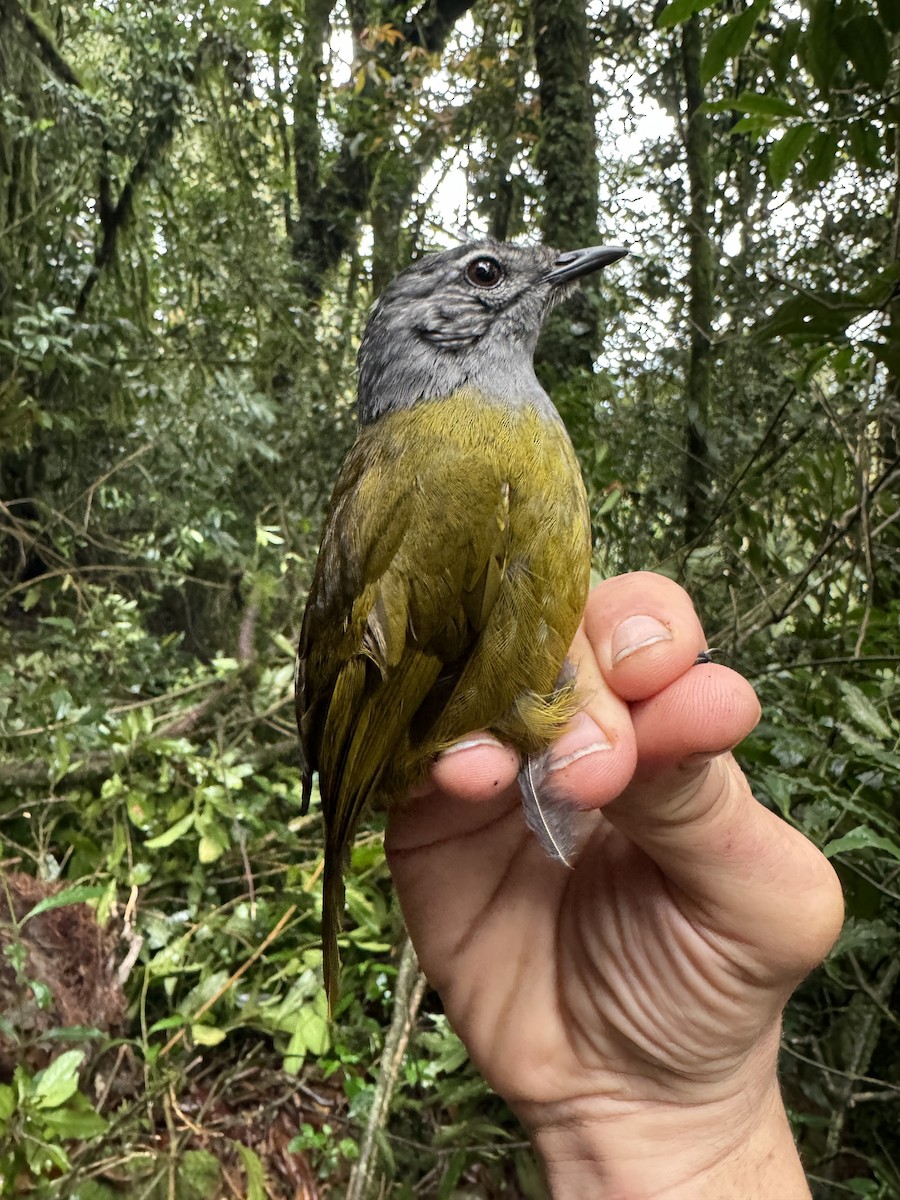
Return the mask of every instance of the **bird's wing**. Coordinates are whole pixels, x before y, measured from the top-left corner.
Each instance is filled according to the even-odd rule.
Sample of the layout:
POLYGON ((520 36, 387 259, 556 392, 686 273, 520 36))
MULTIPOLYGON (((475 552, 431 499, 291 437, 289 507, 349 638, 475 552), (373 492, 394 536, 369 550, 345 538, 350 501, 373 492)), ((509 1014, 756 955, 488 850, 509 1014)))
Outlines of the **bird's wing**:
POLYGON ((402 789, 436 747, 430 737, 489 618, 505 577, 509 544, 509 486, 486 442, 478 453, 430 427, 417 430, 414 414, 399 414, 379 422, 375 436, 364 431, 346 460, 336 487, 303 622, 297 661, 296 704, 304 756, 304 799, 308 801, 313 771, 317 770, 326 831, 322 934, 326 992, 332 1005, 337 997, 339 962, 337 939, 344 905, 343 862, 367 800, 402 789), (401 436, 388 435, 387 421, 400 425, 401 436))
POLYGON ((307 793, 312 772, 318 770, 325 819, 334 842, 344 844, 353 834, 364 803, 385 784, 385 771, 400 775, 415 746, 425 744, 497 599, 506 569, 509 540, 509 486, 487 445, 481 455, 441 433, 440 444, 430 445, 408 414, 402 414, 402 436, 391 438, 380 421, 377 436, 364 432, 348 457, 336 487, 305 614, 298 655, 297 714, 306 757, 305 782, 307 793))

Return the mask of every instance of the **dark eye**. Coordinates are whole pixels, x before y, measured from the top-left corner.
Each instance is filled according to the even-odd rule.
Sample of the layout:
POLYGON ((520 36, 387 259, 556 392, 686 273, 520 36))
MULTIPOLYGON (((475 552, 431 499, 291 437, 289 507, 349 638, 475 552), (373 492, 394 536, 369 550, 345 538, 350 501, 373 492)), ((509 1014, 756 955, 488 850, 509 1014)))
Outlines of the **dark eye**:
POLYGON ((503 271, 498 262, 488 257, 482 257, 472 261, 467 267, 465 273, 468 280, 473 284, 482 288, 491 288, 496 286, 503 277, 503 271))

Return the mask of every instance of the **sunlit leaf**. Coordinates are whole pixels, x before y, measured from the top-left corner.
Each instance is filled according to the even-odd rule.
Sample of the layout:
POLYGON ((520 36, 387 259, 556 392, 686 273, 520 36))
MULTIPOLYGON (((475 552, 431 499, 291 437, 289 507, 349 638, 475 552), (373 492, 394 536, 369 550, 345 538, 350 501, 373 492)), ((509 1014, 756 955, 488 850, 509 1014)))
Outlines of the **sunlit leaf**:
POLYGON ((194 827, 196 817, 193 811, 176 822, 161 834, 144 842, 146 848, 153 849, 165 848, 173 844, 186 833, 194 827))
POLYGON ((900 736, 900 729, 892 730, 872 702, 859 687, 848 680, 839 679, 838 684, 850 714, 861 727, 878 738, 894 741, 900 736))
POLYGON ((62 1054, 45 1069, 36 1076, 33 1097, 37 1108, 54 1108, 63 1103, 77 1091, 79 1079, 78 1070, 85 1056, 84 1051, 78 1050, 70 1050, 62 1054))
POLYGON ((774 186, 779 187, 787 178, 803 152, 814 132, 814 125, 804 122, 787 129, 779 140, 769 148, 769 171, 771 180, 774 186))
POLYGON ((704 84, 708 83, 719 74, 729 60, 738 57, 744 49, 752 33, 757 21, 767 7, 770 0, 754 0, 754 3, 738 15, 730 18, 725 24, 718 27, 710 37, 701 64, 701 77, 704 84))
POLYGON ((892 858, 900 860, 900 846, 892 839, 878 834, 869 828, 861 826, 852 830, 848 833, 826 844, 823 848, 826 857, 831 858, 837 855, 859 850, 870 849, 879 850, 889 854, 892 858))
POLYGON ((246 1189, 245 1200, 265 1200, 269 1193, 267 1189, 265 1172, 260 1158, 252 1148, 241 1142, 233 1142, 234 1146, 241 1159, 244 1168, 246 1179, 246 1189))
POLYGON ((693 14, 714 6, 715 0, 671 0, 662 11, 655 22, 658 29, 669 28, 682 23, 690 18, 693 14))

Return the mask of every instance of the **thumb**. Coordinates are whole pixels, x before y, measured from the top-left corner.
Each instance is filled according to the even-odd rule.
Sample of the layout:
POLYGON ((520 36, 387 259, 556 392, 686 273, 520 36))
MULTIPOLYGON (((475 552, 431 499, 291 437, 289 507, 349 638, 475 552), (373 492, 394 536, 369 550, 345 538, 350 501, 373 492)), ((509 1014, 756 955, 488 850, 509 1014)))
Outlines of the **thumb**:
POLYGON ((791 987, 825 956, 839 933, 843 912, 840 889, 832 867, 811 841, 757 801, 730 750, 758 723, 759 704, 748 682, 729 668, 708 663, 694 667, 652 698, 631 705, 639 763, 628 789, 604 809, 604 815, 653 859, 692 909, 701 908, 710 928, 751 948, 755 962, 766 964, 766 981, 791 987))

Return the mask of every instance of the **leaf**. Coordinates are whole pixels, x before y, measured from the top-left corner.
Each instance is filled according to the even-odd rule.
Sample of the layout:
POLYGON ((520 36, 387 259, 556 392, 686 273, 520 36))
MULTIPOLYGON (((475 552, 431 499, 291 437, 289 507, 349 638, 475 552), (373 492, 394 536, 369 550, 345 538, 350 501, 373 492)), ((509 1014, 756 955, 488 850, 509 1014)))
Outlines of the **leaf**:
POLYGON ((208 865, 218 860, 227 848, 229 844, 227 835, 224 831, 217 829, 203 835, 198 843, 198 860, 203 865, 208 865))
POLYGON ((197 1045, 204 1046, 215 1046, 224 1041, 227 1035, 226 1031, 211 1025, 197 1023, 191 1025, 190 1029, 192 1038, 197 1045))
POLYGON ((828 94, 834 74, 841 59, 840 44, 836 35, 836 9, 835 0, 815 0, 805 38, 800 44, 802 59, 810 71, 817 86, 823 94, 828 94))
POLYGON ((803 181, 811 188, 816 187, 827 181, 833 175, 836 163, 836 155, 838 143, 838 131, 834 129, 828 129, 817 132, 810 143, 810 150, 803 181))
POLYGON ((867 826, 859 826, 842 836, 826 844, 823 848, 823 852, 827 858, 831 858, 840 853, 850 852, 862 849, 877 849, 885 852, 900 862, 900 846, 891 839, 877 834, 867 826))
POLYGON ((682 23, 698 12, 713 6, 716 0, 670 0, 669 4, 662 11, 656 21, 656 27, 660 29, 669 28, 682 23))
POLYGON ((108 1126, 107 1120, 93 1109, 88 1098, 77 1092, 65 1106, 42 1112, 41 1121, 45 1135, 51 1134, 58 1138, 85 1139, 97 1136, 105 1132, 108 1126))
POLYGON ((874 170, 882 170, 885 166, 881 151, 881 142, 877 128, 873 123, 868 121, 858 120, 850 123, 848 127, 849 141, 851 152, 858 165, 874 170))
POLYGON ((284 1055, 283 1068, 288 1074, 295 1074, 300 1070, 307 1055, 321 1056, 330 1046, 330 1034, 327 1016, 327 1005, 323 992, 317 995, 313 1002, 304 1006, 295 1016, 293 1031, 284 1055))
POLYGON ((2 1123, 6 1121, 16 1109, 16 1100, 15 1093, 12 1087, 6 1084, 0 1084, 0 1128, 2 1128, 2 1123))
POLYGON ((778 336, 795 336, 807 341, 828 341, 842 334, 848 325, 866 309, 850 297, 823 297, 813 294, 802 294, 785 301, 759 329, 756 335, 766 339, 778 336))
POLYGON ((814 132, 814 125, 804 122, 786 130, 780 139, 769 148, 769 174, 773 186, 779 187, 784 183, 806 146, 814 132))
POLYGON ((261 1160, 254 1150, 240 1142, 234 1142, 235 1147, 242 1162, 246 1177, 246 1200, 266 1200, 267 1194, 265 1173, 261 1160))
POLYGON ((33 1101, 38 1108, 54 1108, 65 1102, 78 1090, 78 1069, 85 1057, 84 1051, 72 1050, 64 1053, 36 1076, 33 1094, 33 1101))
POLYGON ((755 0, 750 7, 715 30, 710 38, 701 63, 701 81, 706 84, 722 71, 727 61, 739 56, 744 49, 752 33, 758 19, 767 5, 768 0, 755 0))
POLYGON ((733 125, 730 131, 733 135, 747 133, 759 136, 764 135, 778 119, 773 117, 754 114, 750 114, 743 117, 733 125))
POLYGON ((776 37, 769 45, 768 54, 769 61, 776 79, 783 80, 791 74, 791 61, 795 53, 802 26, 800 20, 789 20, 785 24, 780 36, 776 37))
POLYGON ((105 888, 101 886, 79 884, 67 887, 54 895, 46 897, 33 906, 24 916, 19 925, 23 925, 34 917, 46 911, 97 899, 104 894, 105 888))
POLYGON ((858 725, 878 738, 893 741, 896 735, 884 720, 871 700, 855 685, 847 680, 839 679, 838 683, 850 713, 858 725))
POLYGON ((598 512, 598 516, 603 516, 609 512, 621 501, 623 494, 623 490, 617 486, 613 486, 608 491, 598 512))
POLYGON ((171 845, 193 828, 195 821, 195 815, 192 811, 161 834, 147 841, 144 846, 151 849, 164 848, 171 845))
POLYGON ((753 113, 778 117, 797 117, 802 115, 801 110, 793 103, 781 97, 753 92, 743 92, 739 96, 711 102, 706 105, 706 110, 711 112, 732 110, 744 113, 753 113))
POLYGON ((891 57, 883 27, 875 17, 869 14, 859 14, 846 23, 840 30, 840 39, 846 50, 847 54, 857 71, 876 91, 880 91, 886 80, 891 62, 891 57))
POLYGON ((213 1000, 222 990, 229 977, 229 972, 223 968, 209 975, 196 985, 179 1004, 179 1010, 190 1015, 195 1014, 209 1002, 213 1000))

